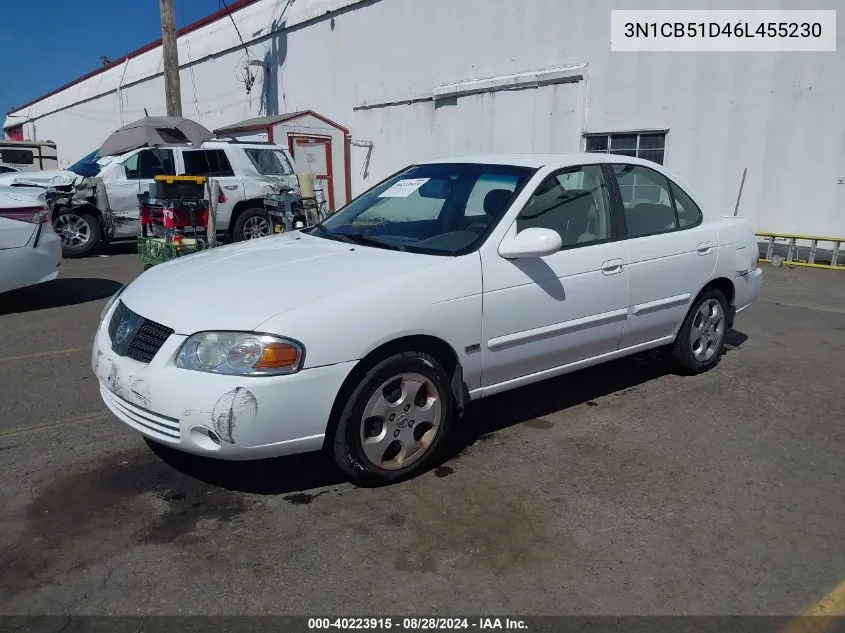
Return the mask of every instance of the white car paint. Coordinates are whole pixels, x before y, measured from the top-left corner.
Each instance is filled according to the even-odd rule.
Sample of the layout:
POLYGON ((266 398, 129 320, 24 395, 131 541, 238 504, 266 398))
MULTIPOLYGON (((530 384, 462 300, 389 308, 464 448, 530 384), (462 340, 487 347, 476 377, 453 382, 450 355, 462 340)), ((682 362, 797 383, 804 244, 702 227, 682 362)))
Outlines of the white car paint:
POLYGON ((61 268, 61 241, 52 229, 42 190, 28 188, 0 186, 0 293, 48 281, 57 278, 61 268), (36 223, 19 219, 25 213, 31 215, 39 208, 43 208, 45 222, 36 223))
POLYGON ((536 170, 477 249, 459 256, 417 254, 333 241, 298 231, 211 250, 154 267, 137 278, 105 312, 97 330, 91 359, 104 402, 119 419, 149 438, 183 451, 229 459, 251 459, 319 449, 323 445, 331 411, 341 385, 359 361, 384 344, 407 336, 434 336, 450 346, 461 366, 469 398, 476 399, 674 341, 693 300, 708 282, 717 278, 733 285, 737 312, 750 306, 762 287, 753 232, 742 218, 720 217, 704 208, 701 225, 661 235, 622 239, 552 252, 542 257, 513 258, 517 250, 544 252, 550 243, 548 231, 538 230, 534 238, 517 240, 516 218, 545 177, 567 167, 585 164, 617 163, 646 166, 670 178, 697 202, 690 189, 659 165, 619 155, 584 154, 489 156, 433 161, 526 166, 536 170), (174 360, 182 344, 194 333, 215 330, 251 331, 286 337, 302 344, 306 351, 301 369, 294 374, 269 377, 237 377, 177 368, 174 360), (132 311, 175 330, 148 364, 114 353, 109 332, 111 318, 121 303, 132 311), (221 415, 234 421, 233 441, 213 444, 204 439, 221 415))

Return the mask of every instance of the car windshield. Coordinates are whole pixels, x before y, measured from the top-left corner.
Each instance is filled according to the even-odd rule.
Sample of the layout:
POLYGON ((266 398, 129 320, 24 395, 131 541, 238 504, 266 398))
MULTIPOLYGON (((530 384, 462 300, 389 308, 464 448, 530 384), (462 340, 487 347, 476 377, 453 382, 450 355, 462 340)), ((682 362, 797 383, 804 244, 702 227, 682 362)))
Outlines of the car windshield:
POLYGON ((82 158, 70 166, 68 170, 84 177, 96 177, 102 167, 96 162, 96 157, 97 149, 82 158))
POLYGON ((371 189, 310 231, 315 236, 384 248, 440 255, 457 255, 471 252, 502 216, 516 194, 534 173, 534 169, 505 165, 454 163, 440 163, 413 166, 395 175, 371 189))

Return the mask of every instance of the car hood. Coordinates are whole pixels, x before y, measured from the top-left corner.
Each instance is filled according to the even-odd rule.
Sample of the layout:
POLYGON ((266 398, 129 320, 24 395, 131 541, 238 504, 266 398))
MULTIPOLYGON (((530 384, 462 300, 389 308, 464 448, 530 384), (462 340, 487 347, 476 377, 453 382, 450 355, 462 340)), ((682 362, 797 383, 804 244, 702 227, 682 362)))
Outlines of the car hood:
POLYGON ((130 309, 144 317, 165 325, 184 335, 207 330, 253 330, 272 317, 311 302, 345 293, 361 293, 370 284, 382 284, 390 280, 448 260, 448 257, 417 254, 349 244, 312 236, 298 231, 212 249, 155 266, 140 276, 124 291, 121 298, 130 309))
POLYGON ((42 171, 16 172, 0 175, 0 185, 49 187, 64 186, 72 184, 83 178, 76 173, 64 170, 44 170, 42 171))

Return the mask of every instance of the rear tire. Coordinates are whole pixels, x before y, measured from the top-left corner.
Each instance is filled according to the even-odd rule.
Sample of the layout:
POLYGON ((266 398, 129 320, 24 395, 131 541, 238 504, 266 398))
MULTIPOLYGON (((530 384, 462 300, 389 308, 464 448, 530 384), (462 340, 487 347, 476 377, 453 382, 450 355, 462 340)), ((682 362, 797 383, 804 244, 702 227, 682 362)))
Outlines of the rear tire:
POLYGON ((696 375, 710 370, 719 363, 728 331, 728 303, 723 293, 715 289, 710 289, 701 294, 697 299, 684 320, 675 342, 670 349, 670 358, 679 373, 686 375, 696 375))
POLYGON ((334 455, 337 465, 355 484, 371 486, 385 485, 416 476, 427 469, 442 447, 455 415, 455 405, 449 379, 441 364, 432 356, 416 352, 406 352, 393 355, 372 367, 358 383, 341 412, 334 439, 334 455))
POLYGON ((232 233, 233 242, 239 242, 268 236, 272 234, 272 229, 267 214, 262 207, 252 207, 245 210, 237 219, 234 225, 232 233))
POLYGON ((72 209, 63 209, 58 213, 53 221, 53 228, 62 240, 62 255, 66 258, 78 258, 87 255, 99 245, 101 237, 101 229, 98 219, 92 214, 72 209))

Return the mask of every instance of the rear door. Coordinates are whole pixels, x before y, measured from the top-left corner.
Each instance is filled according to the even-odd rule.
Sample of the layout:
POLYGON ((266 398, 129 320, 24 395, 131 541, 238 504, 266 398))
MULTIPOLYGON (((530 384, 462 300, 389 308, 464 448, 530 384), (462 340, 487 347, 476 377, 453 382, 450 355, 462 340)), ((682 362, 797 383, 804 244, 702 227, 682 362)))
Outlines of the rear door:
POLYGON ((715 271, 718 249, 718 233, 713 223, 706 223, 699 208, 689 195, 662 173, 642 165, 612 164, 612 171, 615 177, 616 191, 623 205, 629 276, 628 315, 620 348, 629 348, 671 336, 683 320, 695 295, 715 271))
POLYGON ((204 176, 217 181, 220 187, 220 193, 218 199, 216 225, 217 231, 226 231, 229 227, 229 222, 235 205, 245 198, 243 179, 236 175, 224 149, 202 149, 200 150, 182 150, 183 168, 185 175, 204 176))

